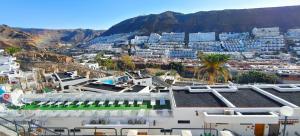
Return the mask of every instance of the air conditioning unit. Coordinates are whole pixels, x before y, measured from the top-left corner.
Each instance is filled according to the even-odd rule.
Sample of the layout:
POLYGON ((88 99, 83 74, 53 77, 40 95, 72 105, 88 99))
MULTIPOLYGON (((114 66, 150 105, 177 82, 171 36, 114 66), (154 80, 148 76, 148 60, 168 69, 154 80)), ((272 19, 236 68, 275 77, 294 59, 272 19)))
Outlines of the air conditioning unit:
POLYGON ((224 115, 234 115, 234 110, 224 110, 224 115))

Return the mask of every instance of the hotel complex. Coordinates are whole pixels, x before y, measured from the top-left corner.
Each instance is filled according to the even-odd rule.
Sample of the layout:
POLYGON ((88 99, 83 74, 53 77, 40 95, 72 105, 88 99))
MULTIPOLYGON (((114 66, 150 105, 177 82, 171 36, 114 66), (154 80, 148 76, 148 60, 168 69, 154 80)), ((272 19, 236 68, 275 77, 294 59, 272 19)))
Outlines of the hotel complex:
POLYGON ((284 126, 286 125, 286 133, 290 135, 299 135, 300 103, 300 85, 296 84, 277 84, 237 85, 233 84, 227 85, 206 85, 194 83, 194 85, 190 85, 190 82, 175 82, 171 87, 158 90, 148 86, 135 85, 131 87, 120 87, 112 85, 92 83, 76 86, 82 89, 78 92, 68 93, 28 94, 24 94, 20 92, 8 93, 4 94, 3 99, 9 103, 7 106, 1 105, 1 121, 14 121, 20 134, 25 133, 30 130, 32 134, 39 134, 44 133, 48 135, 166 135, 208 135, 221 136, 229 133, 232 135, 255 136, 273 136, 282 135, 284 126), (285 115, 284 110, 291 111, 291 115, 285 115))
POLYGON ((253 28, 252 32, 223 32, 218 34, 214 32, 200 32, 194 33, 174 32, 152 33, 148 35, 137 35, 133 33, 111 35, 98 37, 82 45, 82 54, 72 56, 76 63, 75 67, 84 67, 90 71, 73 70, 69 71, 56 69, 50 72, 40 68, 34 68, 30 70, 22 71, 15 57, 5 54, 3 50, 0 51, 0 73, 1 77, 0 94, 0 135, 9 136, 37 136, 41 135, 50 136, 58 135, 69 136, 104 136, 108 135, 117 136, 159 135, 178 136, 300 136, 300 85, 299 81, 300 75, 299 59, 293 56, 300 55, 300 29, 291 29, 283 34, 277 26, 268 28, 253 28), (275 74, 285 79, 296 79, 279 84, 253 83, 255 84, 219 83, 210 85, 195 79, 195 71, 182 70, 176 63, 180 64, 188 70, 201 66, 197 55, 201 54, 226 54, 231 56, 231 61, 223 65, 231 71, 238 73, 253 70, 275 74), (158 72, 154 74, 147 71, 126 69, 122 71, 108 70, 105 66, 101 66, 101 62, 105 63, 122 61, 121 55, 129 53, 133 59, 133 63, 141 65, 147 68, 147 64, 155 66, 168 67, 162 75, 158 72), (186 72, 194 78, 183 78, 170 74, 174 71, 186 72), (102 76, 91 77, 91 71, 102 76), (95 61, 99 55, 102 62, 95 61), (287 50, 293 53, 293 55, 282 51, 287 50), (175 64, 170 66, 167 62, 175 64), (100 50, 102 54, 97 54, 100 50))

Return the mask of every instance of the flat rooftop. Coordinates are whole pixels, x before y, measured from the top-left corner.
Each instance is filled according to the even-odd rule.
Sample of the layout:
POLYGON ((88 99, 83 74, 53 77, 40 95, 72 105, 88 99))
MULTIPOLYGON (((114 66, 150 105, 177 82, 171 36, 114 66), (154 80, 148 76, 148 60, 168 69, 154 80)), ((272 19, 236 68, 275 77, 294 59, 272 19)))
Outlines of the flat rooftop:
POLYGON ((172 85, 177 86, 189 86, 198 85, 196 86, 201 85, 206 85, 204 84, 198 83, 194 82, 196 83, 190 82, 176 82, 172 85))
POLYGON ((68 105, 63 105, 67 102, 65 102, 59 105, 55 105, 55 103, 51 105, 44 104, 42 105, 38 105, 39 102, 36 101, 31 104, 26 104, 23 106, 19 108, 17 107, 9 107, 12 109, 32 110, 131 110, 150 109, 158 110, 161 109, 170 109, 171 107, 170 101, 169 100, 165 100, 165 105, 160 105, 159 102, 160 104, 159 100, 155 101, 156 104, 155 105, 151 105, 151 102, 148 100, 142 101, 141 105, 140 103, 139 105, 137 101, 134 101, 134 103, 130 105, 128 100, 125 100, 123 104, 118 104, 118 101, 114 101, 114 103, 113 104, 109 104, 109 101, 105 101, 104 103, 100 105, 99 102, 99 101, 92 102, 89 106, 88 101, 86 101, 78 106, 78 101, 72 102, 72 104, 68 105))
POLYGON ((86 77, 75 76, 77 77, 65 79, 60 80, 63 82, 71 81, 80 79, 84 79, 86 77))
POLYGON ((223 102, 212 93, 208 92, 195 93, 191 93, 187 90, 173 90, 173 93, 177 108, 178 107, 227 107, 223 102))
POLYGON ((244 89, 238 89, 238 91, 236 92, 228 92, 224 93, 224 92, 219 93, 223 96, 233 104, 238 107, 278 107, 285 106, 278 102, 264 95, 259 93, 252 89, 248 88, 244 89))
POLYGON ((261 88, 264 90, 272 94, 288 101, 298 106, 300 106, 300 92, 280 92, 272 88, 261 88))
POLYGON ((117 92, 118 92, 124 89, 123 87, 118 87, 114 85, 104 84, 90 83, 82 86, 85 87, 97 89, 110 91, 117 92))
POLYGON ((145 86, 135 85, 131 87, 132 88, 123 92, 138 92, 144 89, 145 88, 147 87, 145 86))

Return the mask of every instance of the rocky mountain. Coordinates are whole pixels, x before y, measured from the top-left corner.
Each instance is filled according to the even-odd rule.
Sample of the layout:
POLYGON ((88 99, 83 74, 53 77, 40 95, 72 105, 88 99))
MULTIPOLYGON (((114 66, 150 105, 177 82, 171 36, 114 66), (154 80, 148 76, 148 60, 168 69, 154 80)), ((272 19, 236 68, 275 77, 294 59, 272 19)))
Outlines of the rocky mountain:
POLYGON ((56 29, 58 30, 50 29, 44 29, 26 28, 17 28, 20 30, 30 34, 34 36, 38 45, 43 47, 47 47, 51 46, 56 45, 59 43, 66 44, 70 44, 74 46, 88 41, 100 35, 103 31, 103 30, 80 29, 56 29))
POLYGON ((101 35, 108 35, 122 33, 137 32, 141 34, 150 34, 151 32, 155 32, 159 33, 164 32, 206 32, 210 31, 221 32, 238 32, 251 31, 253 27, 270 27, 279 26, 284 32, 286 29, 300 27, 300 6, 289 6, 287 7, 259 8, 255 9, 222 10, 218 11, 203 11, 195 13, 189 14, 183 14, 169 11, 159 14, 152 14, 144 16, 140 16, 128 19, 117 24, 113 26, 101 35))
POLYGON ((20 47, 23 49, 34 49, 52 47, 56 47, 68 45, 75 46, 82 43, 86 42, 96 37, 101 36, 99 35, 103 32, 102 30, 80 29, 61 29, 57 30, 47 29, 23 28, 15 28, 5 25, 0 25, 0 48, 13 47, 20 47))
POLYGON ((0 48, 15 47, 20 47, 24 49, 36 49, 37 47, 37 45, 35 41, 34 40, 33 36, 25 32, 17 30, 5 25, 0 25, 0 48))

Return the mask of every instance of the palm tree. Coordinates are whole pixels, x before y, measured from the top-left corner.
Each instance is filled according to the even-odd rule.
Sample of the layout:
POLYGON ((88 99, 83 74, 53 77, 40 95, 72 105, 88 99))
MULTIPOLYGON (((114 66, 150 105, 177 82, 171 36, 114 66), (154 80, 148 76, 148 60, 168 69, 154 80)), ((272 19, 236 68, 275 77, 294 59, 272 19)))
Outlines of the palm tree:
POLYGON ((210 84, 214 84, 220 76, 223 77, 225 82, 227 82, 230 77, 230 75, 229 70, 225 67, 225 63, 230 59, 230 56, 222 54, 208 54, 206 55, 202 54, 200 55, 199 56, 201 64, 201 66, 200 67, 196 69, 195 74, 198 78, 200 77, 205 78, 203 77, 207 76, 209 85, 210 84))

